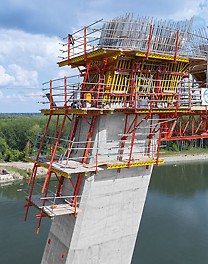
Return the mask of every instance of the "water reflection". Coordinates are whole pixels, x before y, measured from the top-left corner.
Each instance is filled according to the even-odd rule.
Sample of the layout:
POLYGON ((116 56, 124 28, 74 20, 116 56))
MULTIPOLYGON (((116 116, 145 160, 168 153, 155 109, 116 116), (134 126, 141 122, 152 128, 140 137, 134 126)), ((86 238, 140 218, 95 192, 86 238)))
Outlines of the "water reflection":
MULTIPOLYGON (((207 264, 208 260, 208 252, 207 248, 208 240, 208 179, 207 175, 208 167, 208 163, 204 162, 195 162, 186 164, 162 166, 154 168, 140 229, 136 245, 132 264, 207 264)), ((29 217, 26 225, 23 221, 24 211, 23 209, 25 192, 16 190, 27 188, 27 182, 20 182, 0 187, 0 232, 1 236, 0 243, 1 252, 0 257, 0 263, 6 264, 15 263, 28 264, 26 263, 35 264, 40 263, 51 222, 48 218, 43 219, 40 235, 35 235, 35 228, 37 225, 37 220, 34 216, 39 212, 35 209, 31 207, 29 217)))
POLYGON ((208 186, 208 178, 206 175, 208 168, 208 163, 204 162, 191 162, 189 163, 173 165, 166 165, 154 168, 153 176, 151 182, 149 190, 152 191, 157 191, 164 194, 188 196, 194 195, 195 193, 200 192, 204 190, 207 190, 208 186))
POLYGON ((143 216, 133 258, 132 264, 165 264, 169 263, 176 264, 207 264, 208 258, 207 244, 208 242, 208 176, 207 178, 208 163, 204 162, 196 163, 190 163, 177 165, 163 166, 155 168, 152 177, 146 202, 143 216))
POLYGON ((40 263, 44 249, 47 236, 50 227, 51 221, 47 218, 43 219, 43 222, 41 226, 41 233, 37 236, 35 232, 35 229, 37 225, 37 220, 34 216, 39 212, 31 206, 30 215, 26 224, 23 220, 25 209, 24 211, 24 207, 25 201, 24 202, 25 193, 22 191, 16 191, 27 187, 27 182, 16 182, 11 184, 2 186, 0 188, 0 210, 1 214, 0 221, 0 233, 1 237, 0 242, 0 247, 1 251, 0 258, 0 263, 5 264, 15 263, 28 264, 26 263, 35 264, 40 263))

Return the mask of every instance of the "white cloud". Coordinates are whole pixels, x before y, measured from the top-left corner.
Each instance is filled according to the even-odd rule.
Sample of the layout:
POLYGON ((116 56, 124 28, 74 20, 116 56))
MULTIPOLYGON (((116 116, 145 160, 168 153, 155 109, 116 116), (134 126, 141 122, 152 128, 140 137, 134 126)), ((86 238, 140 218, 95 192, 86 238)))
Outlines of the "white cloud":
POLYGON ((31 34, 18 30, 10 30, 0 29, 0 47, 1 45, 0 54, 0 63, 3 64, 7 61, 7 64, 14 64, 18 65, 23 68, 27 68, 29 70, 34 70, 39 72, 41 76, 46 75, 46 78, 51 74, 55 73, 58 69, 56 63, 58 59, 59 49, 59 37, 49 37, 42 35, 37 35, 31 34))
POLYGON ((32 87, 37 87, 38 85, 38 75, 37 71, 33 70, 27 70, 16 64, 12 64, 8 67, 14 78, 13 85, 15 86, 32 87))
MULTIPOLYGON (((179 8, 173 13, 172 18, 176 20, 178 20, 189 19, 195 16, 197 16, 201 15, 204 11, 205 8, 207 12, 206 2, 208 1, 201 0, 203 1, 197 0, 185 0, 187 1, 180 2, 178 1, 180 8, 179 8)), ((176 2, 175 4, 177 4, 176 2)))
POLYGON ((43 35, 31 34, 18 30, 6 30, 0 28, 0 88, 2 90, 0 94, 0 111, 7 112, 11 110, 15 112, 15 104, 17 108, 16 112, 30 112, 32 108, 37 110, 41 107, 36 102, 41 100, 36 95, 30 93, 32 91, 26 88, 37 88, 39 95, 42 87, 42 83, 49 80, 60 76, 57 64, 59 51, 59 37, 48 37, 43 35), (22 102, 22 105, 19 103, 22 102))
POLYGON ((8 70, 6 70, 1 64, 0 67, 0 87, 8 88, 8 89, 12 87, 38 87, 38 78, 37 80, 38 75, 37 71, 31 70, 27 70, 16 64, 10 64, 12 65, 8 65, 8 70))
POLYGON ((14 77, 8 74, 3 66, 0 65, 0 86, 3 86, 12 84, 14 81, 14 77))

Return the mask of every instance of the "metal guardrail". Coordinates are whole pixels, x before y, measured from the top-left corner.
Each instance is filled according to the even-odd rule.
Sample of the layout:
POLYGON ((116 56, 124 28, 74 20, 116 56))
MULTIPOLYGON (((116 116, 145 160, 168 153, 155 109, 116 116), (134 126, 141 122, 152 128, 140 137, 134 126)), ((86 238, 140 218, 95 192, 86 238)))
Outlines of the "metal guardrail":
POLYGON ((200 82, 193 82, 193 80, 181 80, 177 81, 173 80, 158 80, 138 77, 133 88, 129 85, 106 84, 97 82, 98 83, 77 83, 70 78, 64 77, 65 78, 51 81, 45 84, 44 91, 45 95, 42 103, 45 105, 49 105, 50 109, 100 109, 131 108, 135 109, 148 108, 150 109, 155 108, 165 108, 169 107, 176 108, 198 106, 202 106, 202 91, 206 86, 206 84, 202 84, 202 88, 199 86, 200 82), (85 90, 82 90, 84 85, 85 90))

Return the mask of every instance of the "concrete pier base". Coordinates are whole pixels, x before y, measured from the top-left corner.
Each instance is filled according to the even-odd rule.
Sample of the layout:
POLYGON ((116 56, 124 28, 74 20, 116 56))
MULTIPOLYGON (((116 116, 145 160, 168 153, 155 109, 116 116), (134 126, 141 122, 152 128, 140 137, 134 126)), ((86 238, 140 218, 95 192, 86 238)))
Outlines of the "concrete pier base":
MULTIPOLYGON (((79 193, 81 198, 79 206, 79 211, 76 217, 73 215, 57 216, 54 220, 52 224, 44 254, 42 264, 57 264, 61 263, 76 264, 130 264, 143 210, 152 170, 152 165, 117 169, 116 164, 119 160, 128 160, 131 147, 131 133, 125 143, 125 147, 123 153, 121 154, 122 141, 124 128, 124 122, 127 116, 123 113, 116 113, 113 115, 97 116, 96 119, 89 156, 88 163, 95 164, 97 155, 99 162, 106 162, 115 163, 115 168, 111 169, 104 165, 98 173, 90 172, 83 176, 82 183, 79 193)), ((141 115, 137 116, 134 114, 128 116, 126 127, 131 129, 137 117, 137 122, 142 122, 143 126, 137 130, 132 150, 131 160, 137 160, 147 155, 148 145, 148 141, 147 136, 150 130, 150 124, 153 127, 157 120, 156 115, 151 122, 141 115)), ((72 158, 78 158, 83 155, 83 151, 91 122, 90 116, 87 123, 86 119, 80 119, 75 138, 74 150, 72 154, 72 158)), ((63 195, 74 195, 74 190, 68 180, 64 181, 63 195)), ((71 174, 72 182, 76 182, 78 174, 71 174)), ((155 144, 153 140, 154 144, 150 146, 150 152, 155 148, 155 144)))
POLYGON ((42 264, 60 264, 58 263, 79 264, 87 263, 94 264, 130 264, 139 227, 146 196, 151 174, 152 168, 151 166, 147 169, 144 167, 129 169, 124 169, 119 173, 113 173, 108 171, 102 172, 98 175, 93 175, 86 178, 83 185, 82 197, 80 204, 80 210, 76 218, 69 215, 57 217, 53 221, 42 261, 42 264))

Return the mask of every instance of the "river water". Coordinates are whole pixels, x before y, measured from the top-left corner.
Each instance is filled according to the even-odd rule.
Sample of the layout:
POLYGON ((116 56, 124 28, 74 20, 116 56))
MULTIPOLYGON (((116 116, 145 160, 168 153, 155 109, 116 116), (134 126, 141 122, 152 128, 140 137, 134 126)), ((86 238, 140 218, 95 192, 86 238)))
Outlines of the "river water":
MULTIPOLYGON (((186 164, 166 165, 154 168, 145 206, 140 229, 135 248, 132 264, 208 264, 208 258, 208 177, 207 173, 208 169, 208 162, 191 162, 186 164)), ((24 212, 23 206, 25 193, 21 190, 26 187, 26 183, 19 182, 14 184, 0 187, 0 264, 36 264, 40 263, 51 222, 48 218, 43 219, 40 233, 37 237, 35 230, 37 223, 35 216, 38 212, 35 208, 31 208, 28 220, 25 224, 23 220, 24 212)))

